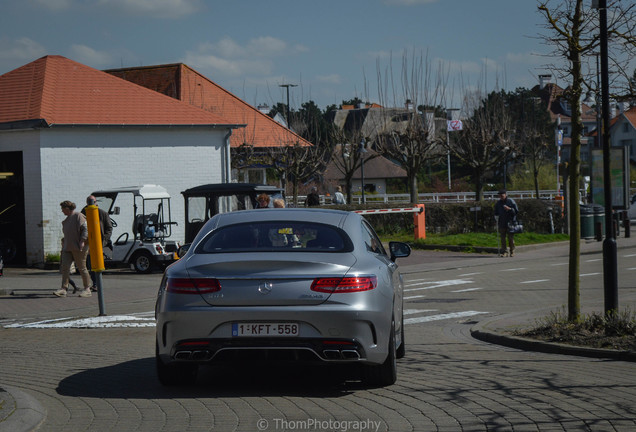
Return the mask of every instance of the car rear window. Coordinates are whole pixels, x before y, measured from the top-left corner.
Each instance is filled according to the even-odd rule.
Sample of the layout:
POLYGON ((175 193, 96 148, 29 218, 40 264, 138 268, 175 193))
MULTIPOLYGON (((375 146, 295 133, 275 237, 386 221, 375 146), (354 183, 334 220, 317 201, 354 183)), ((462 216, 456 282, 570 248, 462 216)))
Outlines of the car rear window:
POLYGON ((330 225, 291 221, 279 221, 273 222, 269 221, 225 226, 213 231, 202 240, 194 253, 220 253, 258 251, 329 252, 345 252, 353 250, 351 241, 343 231, 330 225))

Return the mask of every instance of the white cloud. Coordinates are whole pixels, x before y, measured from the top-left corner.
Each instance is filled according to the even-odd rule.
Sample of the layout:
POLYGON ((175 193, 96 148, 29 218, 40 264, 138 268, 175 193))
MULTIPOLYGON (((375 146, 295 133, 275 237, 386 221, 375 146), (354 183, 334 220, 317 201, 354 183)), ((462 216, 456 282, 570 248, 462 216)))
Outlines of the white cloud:
POLYGON ((208 42, 200 44, 195 51, 187 51, 183 62, 201 71, 212 70, 216 73, 231 76, 241 75, 264 76, 272 73, 274 66, 274 58, 292 55, 307 51, 305 47, 301 45, 290 46, 287 42, 280 39, 268 36, 254 38, 242 44, 231 38, 227 37, 213 43, 208 42))
POLYGON ((127 15, 160 18, 177 18, 192 14, 199 10, 201 6, 201 0, 98 0, 99 4, 111 10, 115 10, 127 15))
POLYGON ((13 40, 6 38, 0 38, 0 59, 4 63, 9 63, 13 61, 20 62, 35 60, 40 57, 46 55, 46 51, 44 47, 38 43, 26 37, 23 37, 13 40))
POLYGON ((75 44, 71 46, 70 53, 72 59, 78 62, 98 69, 110 65, 112 62, 112 57, 109 53, 97 51, 87 46, 75 44))

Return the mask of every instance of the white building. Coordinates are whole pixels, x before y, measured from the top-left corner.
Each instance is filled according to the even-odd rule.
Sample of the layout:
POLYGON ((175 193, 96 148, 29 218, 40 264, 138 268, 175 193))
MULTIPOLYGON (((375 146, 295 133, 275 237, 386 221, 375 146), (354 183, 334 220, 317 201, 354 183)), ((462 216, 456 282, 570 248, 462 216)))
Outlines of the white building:
MULTIPOLYGON (((0 76, 0 244, 14 243, 17 251, 13 261, 17 264, 38 265, 43 263, 47 254, 59 253, 63 218, 59 205, 62 200, 72 200, 81 210, 88 195, 96 190, 143 184, 158 184, 166 188, 171 196, 172 219, 180 224, 173 227, 172 240, 182 240, 184 236, 184 206, 181 191, 200 184, 230 181, 230 137, 233 129, 244 126, 231 123, 217 115, 59 56, 47 56, 0 76)), ((113 238, 119 233, 115 227, 113 238)))

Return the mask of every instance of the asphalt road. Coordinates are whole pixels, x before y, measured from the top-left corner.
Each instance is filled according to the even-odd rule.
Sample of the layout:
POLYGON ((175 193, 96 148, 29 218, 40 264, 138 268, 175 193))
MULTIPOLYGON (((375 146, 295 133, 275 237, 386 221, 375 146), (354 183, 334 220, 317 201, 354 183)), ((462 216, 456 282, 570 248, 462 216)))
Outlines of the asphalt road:
MULTIPOLYGON (((528 325, 567 304, 567 244, 534 248, 519 249, 515 258, 443 252, 417 252, 400 263, 405 279, 407 356, 398 362, 398 383, 387 388, 368 388, 361 385, 354 370, 300 366, 289 367, 268 363, 222 365, 203 369, 194 387, 163 388, 154 376, 154 322, 152 311, 160 274, 140 275, 125 271, 106 272, 104 280, 106 316, 99 317, 98 298, 56 298, 52 294, 61 280, 57 272, 9 268, 0 280, 0 290, 9 295, 0 298, 0 388, 0 431, 32 430, 39 424, 42 431, 324 431, 636 431, 636 362, 526 351, 475 340, 470 331, 477 327, 499 333, 528 325)), ((583 312, 603 311, 602 242, 582 243, 581 266, 581 301, 583 312)), ((619 305, 636 311, 636 240, 618 239, 619 305)))

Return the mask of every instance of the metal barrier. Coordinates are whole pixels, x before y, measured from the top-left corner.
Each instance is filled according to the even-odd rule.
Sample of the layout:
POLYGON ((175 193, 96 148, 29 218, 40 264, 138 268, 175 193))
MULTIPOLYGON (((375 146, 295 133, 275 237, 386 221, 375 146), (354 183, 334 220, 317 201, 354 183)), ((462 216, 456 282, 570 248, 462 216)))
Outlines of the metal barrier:
POLYGON ((354 210, 354 212, 365 215, 395 213, 414 213, 414 240, 426 238, 425 221, 425 204, 419 204, 415 207, 403 208, 377 209, 361 210, 354 210))

